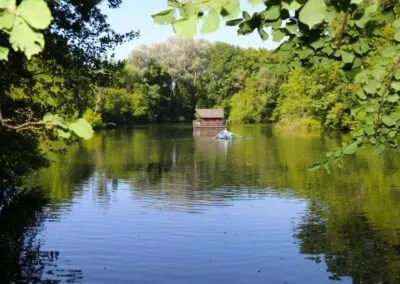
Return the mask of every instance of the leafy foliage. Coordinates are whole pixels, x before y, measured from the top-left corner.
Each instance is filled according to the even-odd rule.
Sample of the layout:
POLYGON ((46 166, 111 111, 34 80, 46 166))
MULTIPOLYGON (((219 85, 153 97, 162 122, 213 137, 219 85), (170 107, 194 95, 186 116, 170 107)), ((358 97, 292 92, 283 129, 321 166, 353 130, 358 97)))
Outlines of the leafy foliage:
MULTIPOLYGON (((9 43, 14 51, 21 51, 29 58, 43 50, 45 42, 44 37, 40 30, 46 29, 50 24, 52 20, 52 16, 49 8, 44 0, 22 0, 17 7, 17 0, 0 0, 0 30, 9 35, 9 43)), ((9 49, 3 46, 0 50, 0 59, 7 60, 9 49)))
POLYGON ((357 87, 348 83, 343 72, 338 63, 328 67, 319 65, 309 69, 300 68, 290 73, 286 82, 281 85, 280 90, 280 94, 275 111, 275 117, 284 123, 288 123, 296 121, 300 119, 309 118, 319 123, 319 128, 323 127, 332 130, 350 130, 354 122, 351 116, 351 110, 355 105, 357 101, 356 97, 357 87))

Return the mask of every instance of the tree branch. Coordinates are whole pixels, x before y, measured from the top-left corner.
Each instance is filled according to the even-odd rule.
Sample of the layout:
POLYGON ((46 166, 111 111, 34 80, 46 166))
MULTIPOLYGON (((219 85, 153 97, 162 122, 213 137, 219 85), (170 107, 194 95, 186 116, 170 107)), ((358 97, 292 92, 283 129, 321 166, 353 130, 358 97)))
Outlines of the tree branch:
POLYGON ((21 124, 14 125, 9 123, 7 123, 11 121, 11 119, 7 119, 3 118, 2 112, 1 109, 1 104, 0 107, 0 127, 5 128, 19 132, 31 129, 37 129, 43 127, 46 123, 43 121, 29 121, 25 123, 21 124))

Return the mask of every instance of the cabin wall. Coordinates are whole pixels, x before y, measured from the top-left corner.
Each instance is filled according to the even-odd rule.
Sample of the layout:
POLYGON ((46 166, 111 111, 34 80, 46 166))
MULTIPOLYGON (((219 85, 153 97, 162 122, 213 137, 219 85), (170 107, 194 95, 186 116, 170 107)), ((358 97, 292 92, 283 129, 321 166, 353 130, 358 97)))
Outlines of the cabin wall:
POLYGON ((204 118, 199 120, 193 121, 193 126, 196 127, 225 127, 226 125, 226 123, 224 119, 212 118, 204 118))

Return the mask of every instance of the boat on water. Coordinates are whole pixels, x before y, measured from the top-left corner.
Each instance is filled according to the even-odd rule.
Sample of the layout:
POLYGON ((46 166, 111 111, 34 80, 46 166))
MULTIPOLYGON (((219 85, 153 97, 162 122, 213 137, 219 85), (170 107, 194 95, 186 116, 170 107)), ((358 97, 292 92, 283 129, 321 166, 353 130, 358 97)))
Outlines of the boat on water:
POLYGON ((232 132, 230 132, 225 129, 226 130, 224 130, 219 133, 218 133, 216 137, 219 139, 224 140, 232 140, 234 136, 232 132))

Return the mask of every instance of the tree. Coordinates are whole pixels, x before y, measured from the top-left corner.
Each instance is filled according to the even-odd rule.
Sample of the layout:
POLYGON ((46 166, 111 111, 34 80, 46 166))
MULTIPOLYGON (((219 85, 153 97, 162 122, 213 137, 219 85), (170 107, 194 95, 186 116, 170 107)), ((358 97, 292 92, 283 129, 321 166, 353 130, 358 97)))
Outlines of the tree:
POLYGON ((243 123, 258 123, 269 117, 274 107, 276 98, 275 87, 276 80, 272 78, 267 70, 261 69, 258 74, 248 78, 245 82, 244 87, 231 98, 231 110, 229 118, 229 121, 243 123))
MULTIPOLYGON (((156 72, 168 74, 169 82, 164 81, 165 77, 161 77, 162 81, 157 84, 162 87, 166 83, 169 89, 169 93, 162 95, 168 98, 169 116, 173 121, 182 120, 191 120, 193 117, 194 109, 196 104, 197 86, 197 82, 207 69, 208 63, 208 52, 210 47, 210 43, 204 40, 188 40, 176 38, 172 38, 164 43, 160 43, 149 46, 142 45, 132 51, 128 60, 129 65, 140 70, 143 76, 147 76, 156 72)), ((154 80, 157 76, 152 76, 154 80)))
POLYGON ((217 30, 222 16, 228 25, 238 26, 238 33, 244 35, 257 30, 263 40, 270 36, 264 28, 271 28, 273 39, 278 42, 285 40, 278 49, 282 57, 290 58, 291 62, 286 67, 287 71, 303 66, 307 67, 318 64, 329 65, 338 62, 346 73, 349 81, 359 83, 363 89, 358 93, 359 107, 354 109, 352 114, 359 123, 353 134, 352 141, 337 151, 337 155, 328 154, 315 168, 319 168, 322 164, 328 167, 331 162, 339 161, 342 156, 354 154, 363 144, 372 144, 377 154, 381 153, 388 147, 398 148, 400 137, 400 108, 399 104, 400 78, 400 4, 396 1, 360 0, 335 0, 331 1, 317 0, 298 1, 258 0, 248 0, 253 4, 266 4, 264 9, 251 15, 244 11, 242 18, 235 19, 240 11, 240 0, 211 1, 181 1, 175 0, 167 2, 170 9, 152 16, 157 24, 172 24, 176 33, 183 36, 191 36, 197 32, 198 23, 202 23, 202 32, 211 32, 217 30))
MULTIPOLYGON (((65 137, 69 136, 71 131, 79 136, 90 137, 92 132, 90 125, 82 119, 73 122, 85 112, 87 105, 94 101, 94 85, 108 85, 113 79, 113 73, 124 65, 117 63, 111 63, 103 58, 106 52, 113 49, 116 45, 138 36, 137 31, 121 35, 114 32, 106 21, 106 17, 97 6, 100 2, 92 1, 46 2, 42 0, 22 0, 17 7, 16 1, 9 0, 0 5, 0 16, 2 20, 0 39, 0 45, 11 46, 2 48, 8 56, 1 57, 9 61, 0 62, 4 71, 0 76, 0 114, 1 128, 16 131, 42 131, 46 128, 53 128, 59 134, 65 137), (54 20, 49 29, 42 33, 38 32, 49 26, 53 14, 54 20), (38 54, 44 48, 43 53, 36 56, 34 60, 28 61, 34 54, 38 54), (68 104, 69 110, 61 110, 63 104, 68 104), (44 117, 48 111, 58 114, 44 117), (23 51, 27 57, 22 56, 18 51, 23 51)), ((121 1, 115 0, 109 0, 110 7, 117 7, 121 1)))
POLYGON ((358 90, 356 86, 349 84, 345 77, 344 73, 341 69, 339 64, 334 64, 331 66, 324 66, 318 65, 310 69, 300 68, 289 73, 287 82, 283 83, 280 88, 280 94, 275 112, 275 117, 279 119, 281 124, 289 125, 293 125, 292 130, 298 130, 306 128, 320 129, 322 127, 331 130, 350 130, 354 122, 351 117, 351 110, 356 103, 356 94, 358 90), (301 125, 305 123, 308 125, 301 125))

